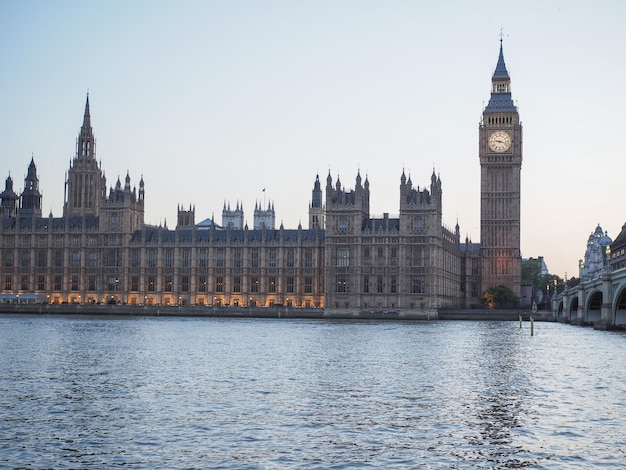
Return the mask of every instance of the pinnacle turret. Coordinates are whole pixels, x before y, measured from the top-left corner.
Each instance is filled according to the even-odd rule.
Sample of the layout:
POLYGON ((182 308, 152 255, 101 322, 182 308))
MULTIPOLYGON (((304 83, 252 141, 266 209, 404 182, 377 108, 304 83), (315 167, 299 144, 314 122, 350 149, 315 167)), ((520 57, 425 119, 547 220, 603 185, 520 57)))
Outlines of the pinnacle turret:
POLYGON ((21 201, 20 213, 24 216, 30 216, 41 217, 41 211, 42 197, 39 188, 39 180, 37 176, 36 166, 34 162, 34 156, 30 162, 27 174, 24 183, 24 189, 20 197, 21 201))
POLYGON ((82 129, 88 129, 90 133, 91 131, 90 115, 89 100, 89 95, 87 94, 85 109, 83 122, 82 129))
POLYGON ((0 195, 0 216, 5 217, 15 217, 17 210, 19 206, 19 196, 14 192, 13 187, 13 181, 10 175, 6 179, 5 185, 5 189, 0 195))
POLYGON ((101 204, 107 197, 106 180, 96 160, 95 140, 91 126, 89 96, 87 95, 85 106, 83 121, 76 143, 76 153, 67 175, 64 208, 64 216, 72 216, 99 215, 101 204))
POLYGON ((90 117, 89 96, 87 95, 83 122, 78 139, 77 146, 77 152, 76 156, 79 158, 95 158, 95 139, 93 135, 93 131, 91 125, 90 117))

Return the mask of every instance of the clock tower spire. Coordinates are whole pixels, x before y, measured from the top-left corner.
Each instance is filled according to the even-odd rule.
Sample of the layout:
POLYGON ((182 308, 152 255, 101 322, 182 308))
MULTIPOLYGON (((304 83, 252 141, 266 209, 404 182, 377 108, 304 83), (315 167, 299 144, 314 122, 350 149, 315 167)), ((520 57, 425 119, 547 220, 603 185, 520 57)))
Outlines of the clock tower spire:
POLYGON ((481 241, 482 263, 482 291, 501 284, 507 286, 519 297, 521 289, 520 211, 521 194, 522 128, 517 109, 511 97, 511 82, 505 63, 501 37, 499 55, 496 67, 492 77, 492 86, 490 100, 483 112, 482 120, 479 126, 479 156, 481 168, 481 241))

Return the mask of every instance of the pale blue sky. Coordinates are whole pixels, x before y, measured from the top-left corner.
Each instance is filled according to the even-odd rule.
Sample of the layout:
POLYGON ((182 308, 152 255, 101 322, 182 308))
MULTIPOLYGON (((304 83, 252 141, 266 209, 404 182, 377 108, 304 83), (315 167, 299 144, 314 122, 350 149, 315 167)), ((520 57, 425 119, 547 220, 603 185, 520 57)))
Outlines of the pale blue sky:
POLYGON ((544 256, 551 272, 576 277, 588 236, 598 223, 615 239, 626 219, 624 173, 626 118, 626 94, 623 88, 626 64, 626 1, 425 2, 415 1, 14 1, 0 1, 0 178, 11 174, 19 191, 32 154, 37 164, 45 214, 62 215, 64 173, 73 157, 88 89, 98 157, 111 186, 129 170, 133 186, 143 174, 146 186, 146 222, 174 227, 177 205, 195 205, 197 222, 214 214, 219 223, 224 202, 242 203, 250 226, 255 202, 265 197, 274 201, 278 221, 287 228, 308 227, 308 207, 315 175, 339 177, 345 186, 353 188, 357 170, 370 181, 372 215, 398 214, 400 177, 404 167, 415 185, 428 185, 434 167, 443 182, 444 222, 452 228, 459 221, 462 235, 479 242, 480 172, 478 157, 478 126, 498 54, 500 28, 504 28, 504 54, 524 128, 524 161, 522 169, 522 256, 544 256))

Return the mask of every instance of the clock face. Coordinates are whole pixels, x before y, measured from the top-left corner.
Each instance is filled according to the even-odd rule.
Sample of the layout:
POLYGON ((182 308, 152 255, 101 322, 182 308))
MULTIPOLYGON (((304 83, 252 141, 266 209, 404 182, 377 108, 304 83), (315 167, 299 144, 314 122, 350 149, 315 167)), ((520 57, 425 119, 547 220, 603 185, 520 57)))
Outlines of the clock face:
POLYGON ((489 137, 489 148, 495 152, 504 152, 510 149, 511 145, 511 138, 509 133, 504 131, 494 131, 489 137))

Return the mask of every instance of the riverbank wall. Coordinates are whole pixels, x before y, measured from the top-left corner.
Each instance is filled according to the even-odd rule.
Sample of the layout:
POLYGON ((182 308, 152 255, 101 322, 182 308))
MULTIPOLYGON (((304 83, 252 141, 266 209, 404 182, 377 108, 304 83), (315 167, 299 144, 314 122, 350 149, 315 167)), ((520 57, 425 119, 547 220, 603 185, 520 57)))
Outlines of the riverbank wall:
MULTIPOLYGON (((524 320, 529 320, 530 312, 525 310, 442 309, 426 311, 404 310, 370 310, 348 309, 296 308, 279 306, 267 307, 219 307, 197 306, 153 306, 82 304, 10 304, 0 304, 0 313, 55 315, 94 315, 117 316, 160 316, 185 317, 267 318, 343 319, 404 320, 463 320, 486 321, 490 320, 507 321, 519 320, 520 314, 524 320)), ((538 321, 554 321, 551 314, 539 312, 533 316, 538 321)))

